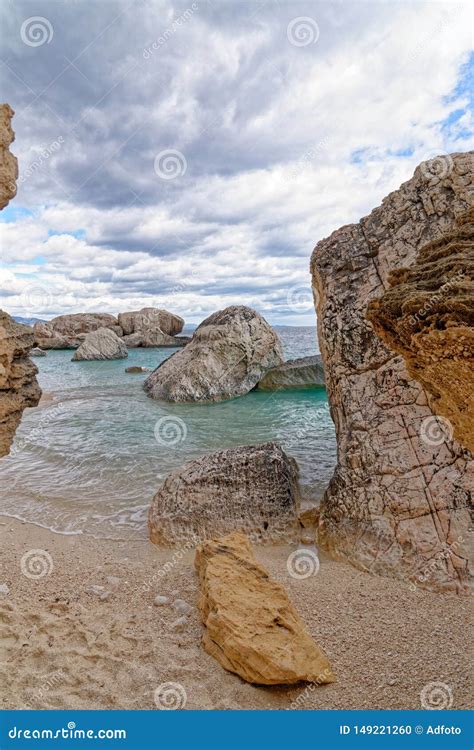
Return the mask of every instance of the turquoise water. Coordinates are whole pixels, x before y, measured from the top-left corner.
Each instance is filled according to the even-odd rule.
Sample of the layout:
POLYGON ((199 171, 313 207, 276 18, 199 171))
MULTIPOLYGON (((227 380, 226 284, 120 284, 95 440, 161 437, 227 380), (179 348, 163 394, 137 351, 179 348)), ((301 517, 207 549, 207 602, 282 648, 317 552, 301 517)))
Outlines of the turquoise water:
MULTIPOLYGON (((72 351, 49 351, 46 357, 34 360, 39 368, 38 378, 44 393, 54 394, 54 402, 26 411, 12 447, 12 454, 0 461, 0 512, 45 526, 61 533, 87 533, 99 537, 126 538, 146 535, 146 515, 151 499, 166 475, 189 459, 220 448, 276 440, 298 461, 303 494, 308 497, 320 497, 331 476, 335 462, 335 436, 324 389, 271 393, 254 391, 241 398, 215 404, 162 404, 149 399, 141 388, 147 374, 125 374, 126 366, 141 365, 152 368, 176 350, 168 349, 130 349, 128 359, 103 362, 71 362, 72 351)), ((310 328, 278 329, 287 358, 316 353, 314 329, 310 328)))

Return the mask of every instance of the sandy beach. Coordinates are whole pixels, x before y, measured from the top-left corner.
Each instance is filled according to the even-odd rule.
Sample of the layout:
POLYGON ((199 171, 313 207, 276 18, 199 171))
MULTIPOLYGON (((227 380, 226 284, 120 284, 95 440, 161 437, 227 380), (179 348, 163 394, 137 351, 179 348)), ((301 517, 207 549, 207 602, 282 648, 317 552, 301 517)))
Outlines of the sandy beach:
POLYGON ((319 574, 298 581, 290 577, 285 566, 290 549, 286 545, 256 548, 256 555, 274 577, 282 582, 311 634, 328 655, 336 675, 336 683, 321 687, 301 685, 289 688, 253 686, 226 671, 200 647, 202 628, 196 606, 198 593, 193 550, 182 553, 161 549, 144 540, 120 542, 81 536, 62 536, 32 525, 0 517, 0 585, 9 592, 0 594, 1 657, 0 662, 0 703, 2 708, 155 709, 154 691, 165 682, 177 683, 184 688, 184 709, 421 709, 420 691, 431 682, 442 682, 452 690, 452 709, 469 708, 472 689, 467 648, 471 612, 468 598, 412 590, 399 582, 370 575, 322 556, 319 574), (180 598, 192 605, 186 628, 178 633, 173 626, 178 616, 170 604, 180 598), (156 595, 169 596, 170 605, 154 606, 156 595), (41 550, 41 568, 34 568, 32 550, 41 550), (48 572, 37 580, 27 576, 42 569, 48 572))

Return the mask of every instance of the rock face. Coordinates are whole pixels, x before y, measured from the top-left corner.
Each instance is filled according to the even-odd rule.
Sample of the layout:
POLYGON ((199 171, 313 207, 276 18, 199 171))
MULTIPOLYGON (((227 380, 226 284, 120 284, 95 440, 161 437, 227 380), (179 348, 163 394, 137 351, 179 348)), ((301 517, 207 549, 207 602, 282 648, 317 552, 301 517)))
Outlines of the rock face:
POLYGON ((202 401, 218 401, 243 395, 253 389, 267 370, 282 363, 283 359, 281 345, 277 335, 271 327, 256 311, 244 306, 232 306, 213 314, 202 322, 185 348, 160 364, 145 382, 145 389, 152 398, 177 402, 202 401))
POLYGON ((100 328, 85 335, 85 339, 73 355, 72 361, 97 360, 107 360, 124 358, 128 357, 128 353, 127 348, 122 339, 115 334, 112 330, 105 328, 100 328))
POLYGON ((11 199, 16 195, 16 181, 18 177, 18 170, 17 159, 9 150, 10 145, 14 140, 15 136, 11 126, 11 122, 14 112, 8 104, 0 104, 0 210, 6 207, 11 199))
MULTIPOLYGON (((37 368, 27 356, 34 342, 32 329, 16 322, 6 313, 0 310, 0 457, 8 454, 17 427, 24 409, 37 405, 42 394, 36 380, 37 368)), ((16 180, 18 176, 17 160, 9 151, 9 147, 15 137, 11 126, 11 119, 14 113, 9 105, 3 103, 0 107, 0 209, 3 209, 16 194, 16 180)))
POLYGON ((24 409, 28 407, 36 406, 41 396, 41 391, 36 380, 37 368, 27 356, 34 340, 32 329, 24 325, 17 323, 5 312, 0 311, 0 457, 8 454, 14 435, 24 409))
MULTIPOLYGON (((153 337, 154 333, 174 336, 182 331, 184 324, 184 319, 165 310, 151 307, 146 307, 138 311, 120 313, 118 316, 118 322, 122 329, 125 335, 136 333, 145 333, 149 336, 153 337)), ((145 346, 155 346, 155 344, 142 344, 145 346)))
POLYGON ((468 558, 470 494, 473 488, 473 457, 460 443, 433 434, 434 415, 423 387, 408 374, 403 358, 384 344, 366 317, 367 303, 381 296, 388 287, 391 271, 414 265, 420 248, 455 227, 455 215, 467 210, 473 163, 473 154, 454 154, 446 158, 446 167, 440 176, 433 176, 425 163, 418 167, 413 178, 387 197, 380 206, 358 224, 345 226, 317 244, 312 257, 313 287, 317 309, 319 341, 325 369, 327 391, 338 440, 338 465, 320 507, 319 542, 333 555, 380 574, 406 578, 433 589, 465 591, 470 579, 468 558))
POLYGON ((250 683, 262 685, 294 684, 304 680, 320 685, 335 681, 328 659, 306 630, 304 624, 291 604, 283 587, 271 579, 266 571, 254 558, 249 540, 243 534, 235 533, 216 540, 204 542, 197 550, 195 564, 199 576, 201 589, 199 606, 205 628, 203 646, 224 668, 238 675, 250 683))
POLYGON ((300 501, 297 464, 275 442, 261 445, 237 447, 212 453, 186 463, 178 470, 170 474, 153 498, 148 521, 151 541, 157 544, 168 546, 227 533, 236 530, 247 532, 255 542, 263 542, 297 538, 298 528, 297 514, 300 501))
POLYGON ((393 271, 389 278, 392 287, 369 305, 368 316, 376 331, 390 348, 402 354, 409 374, 425 388, 432 410, 449 421, 445 426, 461 444, 474 452, 474 208, 457 218, 453 230, 422 246, 412 267, 393 271))
POLYGON ((258 385, 258 388, 264 390, 277 390, 295 388, 309 388, 317 386, 324 386, 324 373, 321 355, 315 355, 287 361, 278 367, 268 370, 258 385))
POLYGON ((36 323, 34 326, 35 340, 38 346, 44 349, 51 349, 78 348, 88 333, 104 327, 113 329, 118 325, 115 317, 106 313, 79 313, 58 316, 45 323, 36 323))

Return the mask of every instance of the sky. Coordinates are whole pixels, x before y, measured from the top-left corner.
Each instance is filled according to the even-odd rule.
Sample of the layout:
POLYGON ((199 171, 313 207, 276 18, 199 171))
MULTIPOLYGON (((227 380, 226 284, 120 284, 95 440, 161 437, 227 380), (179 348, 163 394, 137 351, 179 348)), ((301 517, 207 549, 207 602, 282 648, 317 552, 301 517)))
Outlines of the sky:
POLYGON ((309 272, 309 258, 316 243, 342 225, 359 220, 411 175, 419 162, 432 159, 443 167, 443 154, 473 149, 472 106, 472 11, 469 3, 331 0, 327 2, 202 0, 178 2, 165 0, 5 0, 1 4, 1 97, 15 109, 13 151, 19 160, 18 195, 0 215, 0 306, 13 315, 47 318, 63 313, 103 311, 114 313, 149 306, 164 307, 196 324, 213 311, 231 304, 250 304, 273 324, 310 325, 315 323, 309 272))

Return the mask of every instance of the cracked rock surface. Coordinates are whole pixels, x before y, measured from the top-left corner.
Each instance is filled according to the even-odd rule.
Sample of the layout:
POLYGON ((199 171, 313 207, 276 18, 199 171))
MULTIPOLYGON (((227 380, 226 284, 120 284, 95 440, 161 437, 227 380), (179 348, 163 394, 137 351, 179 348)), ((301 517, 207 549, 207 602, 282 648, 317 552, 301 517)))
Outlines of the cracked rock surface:
POLYGON ((445 429, 453 433, 457 440, 471 451, 474 451, 474 208, 459 216, 453 229, 422 247, 413 266, 395 271, 390 276, 391 288, 369 305, 368 316, 377 332, 389 347, 403 355, 408 372, 426 389, 430 405, 435 412, 448 420, 445 429))
POLYGON ((434 177, 423 163, 411 178, 359 223, 344 226, 316 245, 311 262, 320 347, 325 369, 327 391, 338 440, 338 463, 321 505, 318 540, 332 555, 378 574, 398 577, 435 590, 466 591, 471 580, 469 559, 472 548, 470 525, 474 472, 473 455, 457 441, 440 437, 427 392, 407 371, 404 359, 378 337, 367 317, 367 303, 378 298, 390 287, 390 275, 397 269, 413 266, 421 247, 454 229, 457 216, 467 210, 472 192, 473 153, 449 155, 443 174, 434 177))

